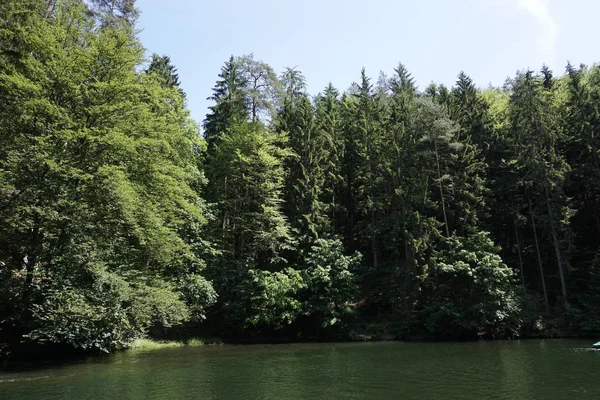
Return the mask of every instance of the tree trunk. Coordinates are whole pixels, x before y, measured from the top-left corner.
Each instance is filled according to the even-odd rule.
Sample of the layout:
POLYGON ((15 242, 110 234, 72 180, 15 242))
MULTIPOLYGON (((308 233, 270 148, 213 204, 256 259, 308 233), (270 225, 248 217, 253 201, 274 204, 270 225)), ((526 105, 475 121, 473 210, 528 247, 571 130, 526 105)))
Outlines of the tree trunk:
POLYGON ((55 4, 56 0, 47 0, 47 8, 45 16, 46 20, 47 19, 49 18, 55 6, 55 4))
POLYGON ((538 240, 534 214, 532 210, 531 201, 528 197, 529 208, 531 217, 532 227, 534 235, 535 244, 538 263, 540 271, 540 274, 543 292, 546 310, 549 313, 549 305, 546 287, 542 262, 541 257, 538 240))
POLYGON ((373 268, 376 269, 378 268, 377 247, 377 239, 375 231, 375 213, 373 209, 371 209, 371 222, 372 228, 371 226, 372 231, 371 238, 372 245, 373 259, 373 268))
POLYGON ((29 316, 29 312, 31 300, 31 296, 33 292, 33 282, 35 266, 37 263, 37 258, 34 254, 25 264, 26 268, 26 278, 23 286, 22 295, 22 317, 23 323, 27 323, 29 316))
POLYGON ((516 241, 518 258, 519 262, 522 281, 522 284, 524 291, 526 287, 524 275, 524 270, 521 252, 520 240, 519 238, 518 229, 516 221, 514 223, 514 228, 516 241))
POLYGON ((404 237, 405 257, 405 282, 406 294, 410 293, 411 285, 411 275, 413 268, 414 261, 413 260, 411 248, 409 243, 409 239, 407 234, 405 233, 404 237))
POLYGON ((252 113, 252 120, 251 120, 254 124, 257 120, 257 104, 255 99, 252 99, 252 103, 251 107, 252 113))
MULTIPOLYGON (((224 211, 223 215, 222 228, 222 237, 224 240, 225 236, 225 233, 227 228, 228 218, 227 211, 224 211)), ((226 175, 224 183, 224 197, 228 197, 228 178, 226 175)))
POLYGON ((332 228, 332 235, 335 235, 336 231, 335 217, 336 209, 335 189, 334 188, 332 199, 332 218, 331 222, 332 228))
POLYGON ((25 255, 23 262, 26 268, 26 278, 23 287, 21 300, 22 302, 22 320, 25 325, 28 322, 31 299, 33 292, 33 282, 35 267, 38 262, 38 258, 41 239, 40 237, 39 218, 35 218, 35 227, 30 238, 33 247, 29 249, 29 253, 25 255))
POLYGON ((594 209, 594 213, 596 218, 596 222, 597 232, 600 238, 600 205, 598 201, 597 196, 594 195, 596 194, 592 194, 594 203, 595 205, 594 209))
POLYGON ((550 202, 548 187, 546 182, 545 187, 545 194, 550 222, 552 236, 557 259, 560 280, 561 284, 561 288, 563 299, 565 306, 568 304, 567 297, 567 293, 561 254, 560 247, 554 221, 554 219, 550 202))
POLYGON ((439 155, 437 141, 434 137, 434 142, 436 161, 438 177, 438 181, 439 187, 442 206, 446 233, 447 237, 450 237, 448 221, 447 217, 444 197, 443 192, 443 188, 441 178, 441 172, 439 160, 439 155))

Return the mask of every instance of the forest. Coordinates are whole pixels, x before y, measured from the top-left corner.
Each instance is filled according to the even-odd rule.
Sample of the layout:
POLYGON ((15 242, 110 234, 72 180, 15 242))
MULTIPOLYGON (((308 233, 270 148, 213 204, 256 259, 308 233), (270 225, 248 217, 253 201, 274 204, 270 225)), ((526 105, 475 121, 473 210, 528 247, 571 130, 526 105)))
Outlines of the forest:
POLYGON ((330 85, 314 96, 308 93, 303 75, 296 67, 277 72, 252 55, 235 55, 224 62, 213 89, 205 88, 212 104, 204 121, 192 121, 176 67, 167 55, 148 55, 137 35, 138 10, 133 0, 6 0, 0 2, 0 358, 25 347, 109 352, 129 347, 135 339, 215 335, 230 341, 458 340, 600 335, 600 66, 567 65, 564 74, 546 68, 519 71, 501 87, 480 88, 462 71, 452 87, 434 84, 419 89, 407 67, 399 63, 391 76, 369 77, 364 69, 345 92, 330 85))

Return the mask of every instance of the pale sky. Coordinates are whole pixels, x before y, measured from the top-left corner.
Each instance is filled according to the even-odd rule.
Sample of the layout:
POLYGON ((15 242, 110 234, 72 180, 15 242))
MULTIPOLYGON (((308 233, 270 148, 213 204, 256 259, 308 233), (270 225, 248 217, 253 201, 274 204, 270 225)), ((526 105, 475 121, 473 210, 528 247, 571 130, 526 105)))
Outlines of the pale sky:
POLYGON ((230 56, 254 53, 255 59, 267 62, 279 73, 286 67, 297 67, 306 76, 309 92, 314 95, 321 91, 330 80, 341 92, 359 79, 361 67, 365 67, 368 74, 375 83, 381 70, 390 75, 399 61, 406 65, 422 90, 432 81, 452 85, 458 73, 463 70, 472 77, 479 86, 500 85, 518 70, 527 68, 538 69, 546 62, 557 74, 562 74, 568 59, 575 65, 582 63, 590 65, 600 60, 597 24, 600 7, 600 0, 370 0, 306 0, 302 1, 272 0, 137 0, 142 13, 138 24, 141 39, 149 54, 154 52, 169 55, 178 70, 193 118, 198 122, 202 121, 210 104, 207 100, 222 65, 230 56))

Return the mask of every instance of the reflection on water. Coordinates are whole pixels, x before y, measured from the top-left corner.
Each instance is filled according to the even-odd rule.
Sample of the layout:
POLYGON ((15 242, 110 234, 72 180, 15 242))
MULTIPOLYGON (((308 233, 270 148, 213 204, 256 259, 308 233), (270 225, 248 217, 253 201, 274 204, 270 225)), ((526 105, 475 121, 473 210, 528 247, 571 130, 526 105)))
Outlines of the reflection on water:
POLYGON ((461 343, 357 343, 288 345, 216 346, 167 349, 149 352, 128 352, 72 364, 19 372, 0 372, 0 399, 176 399, 337 399, 341 398, 368 399, 533 399, 600 399, 600 389, 595 383, 596 371, 600 371, 600 352, 590 351, 588 342, 557 340, 553 341, 516 341, 461 343))

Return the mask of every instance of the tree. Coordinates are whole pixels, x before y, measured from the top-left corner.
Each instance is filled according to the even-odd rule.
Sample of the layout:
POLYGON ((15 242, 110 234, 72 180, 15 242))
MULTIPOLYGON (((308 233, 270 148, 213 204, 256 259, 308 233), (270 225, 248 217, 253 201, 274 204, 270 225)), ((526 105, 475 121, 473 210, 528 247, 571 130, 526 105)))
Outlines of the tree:
POLYGON ((139 16, 139 9, 136 8, 135 4, 135 0, 90 0, 94 11, 99 19, 105 24, 118 24, 123 23, 129 26, 133 26, 139 16))
POLYGON ((566 184, 567 193, 577 211, 571 222, 575 234, 571 268, 569 275, 569 288, 571 295, 571 313, 576 324, 587 333, 597 332, 597 325, 594 320, 599 313, 595 301, 597 294, 598 269, 600 257, 598 256, 600 235, 600 196, 598 174, 600 170, 599 155, 600 143, 598 137, 600 126, 600 110, 598 104, 600 97, 600 69, 596 66, 588 67, 581 65, 578 69, 568 64, 566 70, 565 84, 566 100, 563 107, 566 111, 565 124, 565 139, 561 144, 566 160, 571 168, 566 184))
POLYGON ((235 60, 239 67, 246 84, 244 91, 247 103, 249 106, 251 121, 256 122, 261 120, 270 121, 274 114, 280 95, 280 82, 277 76, 271 67, 266 63, 255 60, 253 54, 240 56, 235 60))
POLYGON ((324 139, 323 150, 327 155, 323 162, 324 175, 323 192, 323 201, 324 205, 327 209, 327 213, 331 226, 330 232, 334 235, 340 233, 341 228, 343 211, 341 210, 340 201, 343 191, 342 160, 343 162, 345 148, 343 139, 341 109, 338 92, 330 83, 325 89, 323 93, 317 96, 315 103, 315 124, 320 136, 324 139))
POLYGON ((304 280, 307 284, 307 297, 306 308, 309 315, 316 319, 317 332, 324 328, 342 325, 355 313, 351 303, 356 300, 358 293, 358 288, 355 275, 360 265, 362 257, 358 252, 351 256, 344 255, 343 246, 341 240, 317 239, 305 260, 306 266, 304 273, 304 280))
POLYGON ((309 243, 327 231, 329 223, 322 200, 325 181, 324 165, 329 155, 327 147, 327 137, 317 128, 313 106, 308 96, 304 91, 304 78, 298 71, 288 68, 282 77, 284 85, 284 94, 283 105, 279 111, 275 123, 278 130, 282 132, 286 132, 289 138, 288 144, 293 156, 287 159, 287 167, 288 171, 285 197, 286 201, 286 214, 297 231, 303 238, 302 243, 309 243))
MULTIPOLYGON (((288 222, 282 212, 284 173, 283 162, 289 153, 280 145, 286 141, 286 135, 269 132, 258 123, 246 122, 232 126, 222 137, 220 143, 216 146, 214 156, 209 158, 206 166, 209 183, 207 190, 210 201, 214 203, 215 216, 210 231, 222 255, 215 260, 209 271, 214 280, 223 305, 227 305, 224 317, 235 330, 264 322, 270 319, 261 312, 268 312, 257 308, 256 299, 265 294, 256 290, 270 290, 272 284, 283 284, 282 296, 295 285, 282 275, 285 264, 284 253, 292 249, 294 242, 288 222)), ((291 272, 288 277, 294 279, 295 274, 291 272)))
POLYGON ((239 64, 232 56, 221 69, 220 78, 213 89, 213 95, 207 99, 215 102, 215 105, 209 107, 210 112, 206 117, 203 123, 204 129, 204 136, 208 144, 208 153, 212 154, 222 135, 234 124, 247 121, 249 104, 244 93, 247 83, 239 64))
POLYGON ((452 163, 457 157, 453 157, 453 153, 462 148, 463 144, 455 141, 456 128, 440 107, 429 101, 422 99, 417 105, 420 115, 415 124, 414 128, 418 130, 420 145, 418 149, 421 157, 428 160, 429 167, 427 173, 435 187, 439 213, 446 237, 450 237, 453 229, 450 225, 448 200, 454 197, 451 191, 455 184, 455 178, 452 173, 452 163))
POLYGON ((194 299, 181 297, 179 287, 184 276, 200 276, 203 266, 199 236, 206 219, 204 203, 195 190, 203 185, 203 175, 197 167, 197 149, 204 147, 174 88, 161 87, 152 77, 135 72, 143 57, 142 48, 129 27, 121 25, 97 25, 82 2, 60 2, 52 10, 52 19, 43 13, 30 15, 25 31, 22 19, 9 17, 12 31, 19 32, 15 45, 31 55, 2 58, 4 72, 0 82, 0 96, 5 107, 0 115, 3 157, 0 161, 2 202, 0 235, 2 267, 12 271, 10 288, 15 306, 3 310, 2 319, 35 342, 68 344, 74 347, 107 351, 124 347, 153 327, 167 328, 190 319, 190 306, 200 314, 212 301, 210 283, 198 288, 207 294, 194 299))
POLYGON ((377 270, 378 258, 377 217, 380 193, 379 188, 382 182, 377 171, 378 156, 381 134, 381 116, 379 105, 376 101, 370 81, 363 68, 361 72, 361 81, 356 87, 356 92, 350 97, 346 97, 345 105, 345 147, 344 172, 347 190, 345 207, 347 211, 349 224, 347 234, 354 242, 351 248, 363 250, 370 248, 370 258, 372 267, 377 270))
POLYGON ((156 74, 160 80, 161 84, 165 87, 172 88, 176 87, 185 99, 185 94, 180 87, 180 82, 176 67, 171 62, 170 57, 166 55, 160 56, 158 54, 154 53, 148 68, 144 71, 148 74, 156 74))
POLYGON ((452 98, 449 108, 450 118, 458 124, 457 138, 463 145, 456 168, 459 170, 454 172, 463 176, 460 182, 461 187, 456 187, 455 192, 460 192, 462 196, 457 196, 456 200, 464 211, 455 215, 458 225, 462 226, 459 234, 464 234, 479 229, 481 216, 485 216, 485 205, 489 200, 487 184, 487 166, 485 162, 485 155, 489 150, 491 144, 494 139, 492 134, 486 105, 472 81, 465 73, 461 72, 455 87, 451 93, 452 98))
POLYGON ((485 232, 481 232, 462 238, 454 237, 446 239, 434 258, 434 263, 424 284, 422 312, 426 331, 434 337, 458 338, 503 337, 517 335, 520 327, 518 298, 514 292, 513 271, 505 265, 497 254, 498 250, 485 232))
POLYGON ((229 58, 221 68, 201 132, 188 111, 178 72, 168 56, 155 54, 147 61, 135 27, 138 11, 133 0, 7 0, 0 3, 0 257, 0 350, 26 342, 42 346, 56 344, 85 350, 110 351, 126 347, 137 338, 208 330, 227 338, 349 338, 353 331, 377 337, 498 338, 530 333, 545 317, 569 334, 597 332, 600 220, 600 66, 568 66, 564 77, 556 76, 548 67, 519 73, 500 87, 480 88, 462 71, 451 88, 434 82, 421 91, 405 65, 399 63, 389 77, 382 72, 374 83, 362 69, 360 79, 342 94, 330 84, 313 99, 302 74, 292 67, 279 76, 268 64, 249 55, 229 58))
MULTIPOLYGON (((518 163, 521 174, 520 186, 527 194, 534 235, 537 236, 536 219, 543 217, 546 222, 545 227, 549 231, 555 255, 563 303, 567 305, 566 267, 563 246, 563 240, 568 238, 568 229, 570 214, 569 202, 564 189, 564 181, 570 168, 558 151, 559 136, 561 135, 560 123, 557 119, 558 113, 554 112, 553 95, 549 82, 551 78, 547 70, 543 79, 534 75, 531 70, 519 74, 512 85, 511 108, 512 132, 515 143, 518 163), (539 203, 543 207, 544 213, 536 207, 539 203)), ((536 247, 539 248, 539 242, 535 237, 536 247)), ((539 259, 541 253, 537 251, 539 259)), ((542 267, 539 261, 540 271, 542 267)))

